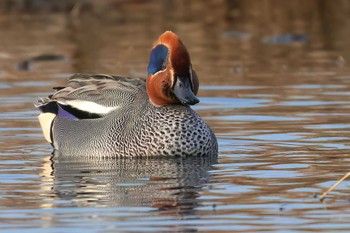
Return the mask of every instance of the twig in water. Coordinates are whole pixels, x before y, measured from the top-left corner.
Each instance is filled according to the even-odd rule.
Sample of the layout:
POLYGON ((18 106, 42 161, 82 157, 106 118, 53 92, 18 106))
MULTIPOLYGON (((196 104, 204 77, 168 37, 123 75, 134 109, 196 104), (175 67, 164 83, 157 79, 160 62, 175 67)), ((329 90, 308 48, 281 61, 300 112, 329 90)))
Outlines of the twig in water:
POLYGON ((327 194, 333 190, 343 181, 348 177, 350 176, 350 172, 347 173, 338 181, 330 188, 326 191, 320 196, 320 201, 322 202, 327 194))

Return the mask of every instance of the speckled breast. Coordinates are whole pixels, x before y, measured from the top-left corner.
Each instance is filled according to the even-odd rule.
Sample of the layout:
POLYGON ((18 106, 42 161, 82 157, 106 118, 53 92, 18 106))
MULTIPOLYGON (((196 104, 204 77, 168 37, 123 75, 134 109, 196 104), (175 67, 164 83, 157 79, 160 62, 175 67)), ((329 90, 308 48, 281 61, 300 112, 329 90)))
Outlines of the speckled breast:
POLYGON ((187 106, 179 105, 171 105, 160 107, 156 107, 150 104, 139 111, 139 114, 132 114, 130 117, 130 122, 125 125, 125 131, 121 134, 115 133, 111 139, 115 147, 124 148, 122 153, 128 156, 201 156, 217 154, 218 147, 216 138, 213 132, 197 113, 187 106))

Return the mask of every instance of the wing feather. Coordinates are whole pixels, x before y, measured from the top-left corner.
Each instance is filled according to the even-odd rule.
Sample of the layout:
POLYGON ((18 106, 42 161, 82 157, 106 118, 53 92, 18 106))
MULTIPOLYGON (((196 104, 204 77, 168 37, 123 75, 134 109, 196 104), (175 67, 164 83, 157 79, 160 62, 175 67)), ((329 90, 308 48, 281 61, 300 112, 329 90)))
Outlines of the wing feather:
POLYGON ((38 100, 35 105, 43 111, 45 105, 47 105, 51 102, 55 102, 64 108, 65 106, 69 107, 67 109, 73 108, 90 114, 94 114, 103 115, 109 113, 110 111, 130 105, 139 94, 146 94, 146 83, 145 79, 121 77, 102 74, 76 74, 69 79, 64 87, 56 87, 56 92, 48 98, 38 100))

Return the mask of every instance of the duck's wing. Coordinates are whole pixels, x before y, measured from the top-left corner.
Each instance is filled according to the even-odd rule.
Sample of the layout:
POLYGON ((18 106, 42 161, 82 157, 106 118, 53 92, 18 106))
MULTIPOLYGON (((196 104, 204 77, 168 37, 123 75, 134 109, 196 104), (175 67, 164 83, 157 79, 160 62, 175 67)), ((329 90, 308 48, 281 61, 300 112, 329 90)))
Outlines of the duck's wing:
POLYGON ((145 98, 147 98, 146 89, 146 82, 144 79, 120 77, 101 74, 76 74, 70 78, 64 87, 59 87, 53 88, 56 90, 54 94, 47 97, 39 99, 33 104, 42 111, 38 118, 45 137, 48 142, 52 143, 52 127, 55 117, 77 120, 99 118, 100 118, 112 111, 128 106, 133 103, 136 97, 141 94, 145 98))
MULTIPOLYGON (((56 87, 56 92, 47 98, 40 99, 34 104, 43 112, 51 112, 57 114, 61 108, 78 119, 100 117, 119 108, 125 107, 132 103, 139 93, 146 93, 145 80, 137 78, 130 78, 114 76, 102 74, 76 74, 69 79, 64 87, 56 87)), ((70 115, 65 115, 69 118, 70 115)))

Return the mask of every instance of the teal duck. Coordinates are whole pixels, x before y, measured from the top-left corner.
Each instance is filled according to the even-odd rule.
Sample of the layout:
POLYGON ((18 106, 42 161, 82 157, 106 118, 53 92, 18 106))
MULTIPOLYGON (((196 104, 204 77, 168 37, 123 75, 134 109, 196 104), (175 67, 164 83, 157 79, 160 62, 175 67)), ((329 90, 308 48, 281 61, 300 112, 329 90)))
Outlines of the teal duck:
POLYGON ((95 156, 137 157, 148 156, 201 156, 217 154, 218 147, 215 135, 210 128, 203 120, 190 106, 200 102, 196 96, 199 85, 198 77, 192 67, 188 51, 175 33, 168 31, 160 36, 151 50, 146 79, 115 76, 104 74, 77 74, 69 78, 65 86, 54 88, 55 92, 47 98, 39 98, 34 105, 42 112, 39 116, 39 120, 45 139, 61 154, 95 156))

